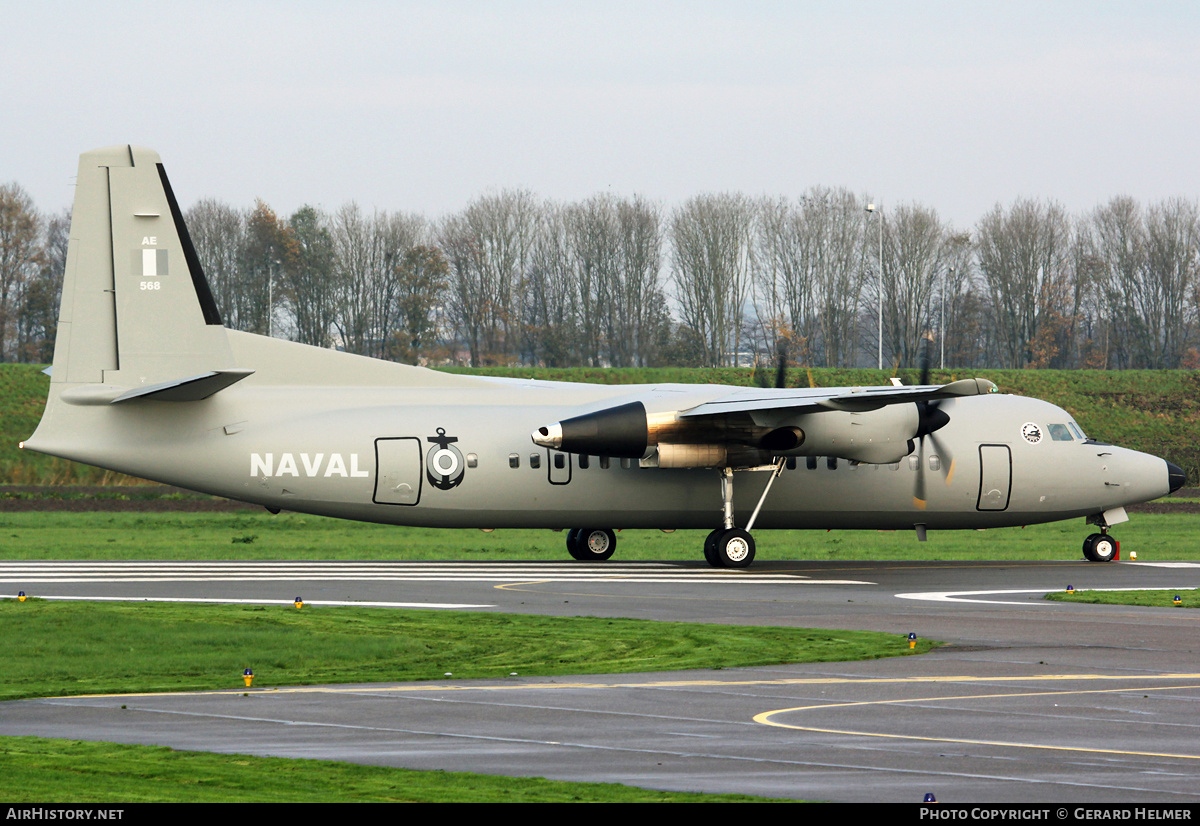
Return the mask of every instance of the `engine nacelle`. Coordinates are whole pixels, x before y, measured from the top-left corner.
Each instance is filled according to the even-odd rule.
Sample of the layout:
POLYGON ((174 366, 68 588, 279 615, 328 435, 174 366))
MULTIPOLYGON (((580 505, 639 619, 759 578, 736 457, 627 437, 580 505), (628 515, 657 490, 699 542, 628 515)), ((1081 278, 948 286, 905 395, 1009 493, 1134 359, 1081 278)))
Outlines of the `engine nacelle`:
POLYGON ((917 436, 920 425, 920 413, 916 404, 894 404, 866 412, 852 412, 832 410, 802 414, 784 419, 763 440, 765 446, 777 442, 773 452, 788 455, 832 456, 872 464, 895 463, 912 451, 911 441, 917 436), (801 431, 798 444, 790 449, 779 449, 798 437, 790 427, 801 431))

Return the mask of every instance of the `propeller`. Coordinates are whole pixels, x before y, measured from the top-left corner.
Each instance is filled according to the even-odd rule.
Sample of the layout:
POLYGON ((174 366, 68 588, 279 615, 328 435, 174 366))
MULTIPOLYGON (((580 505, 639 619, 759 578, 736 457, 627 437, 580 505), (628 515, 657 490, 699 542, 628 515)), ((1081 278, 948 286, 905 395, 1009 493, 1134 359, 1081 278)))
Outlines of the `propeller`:
MULTIPOLYGON (((953 479, 954 469, 954 460, 945 444, 937 439, 934 433, 949 423, 950 417, 940 408, 941 400, 916 402, 918 417, 918 427, 914 437, 919 441, 916 447, 919 462, 914 489, 914 506, 923 511, 927 505, 925 476, 927 469, 927 463, 925 457, 925 442, 927 437, 932 447, 940 457, 942 471, 945 475, 945 482, 948 486, 953 479)), ((932 334, 927 331, 922 337, 919 386, 929 385, 931 356, 930 351, 933 341, 932 334)))
MULTIPOLYGON (((781 342, 778 348, 777 363, 774 387, 778 389, 786 387, 787 348, 785 344, 781 342)), ((760 369, 761 365, 756 363, 752 376, 752 380, 755 385, 762 388, 770 388, 766 372, 760 369)))

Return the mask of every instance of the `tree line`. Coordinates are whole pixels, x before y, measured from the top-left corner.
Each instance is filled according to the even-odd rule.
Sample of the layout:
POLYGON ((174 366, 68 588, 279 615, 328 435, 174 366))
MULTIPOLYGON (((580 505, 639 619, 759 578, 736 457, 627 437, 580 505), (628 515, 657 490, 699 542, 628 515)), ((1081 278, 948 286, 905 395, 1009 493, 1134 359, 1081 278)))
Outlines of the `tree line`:
MULTIPOLYGON (((928 205, 904 202, 885 208, 843 188, 813 187, 798 197, 752 198, 739 193, 701 194, 671 209, 640 197, 601 194, 569 204, 542 199, 525 190, 505 190, 477 197, 462 210, 435 220, 416 214, 363 209, 353 201, 332 212, 308 205, 282 217, 261 201, 246 209, 208 198, 191 205, 184 216, 224 322, 229 327, 407 363, 516 364, 555 366, 714 366, 773 360, 781 350, 800 366, 916 366, 924 339, 932 339, 934 363, 963 368, 1200 368, 1200 209, 1195 201, 1177 197, 1146 205, 1124 195, 1077 216, 1052 201, 1024 199, 992 208, 971 230, 955 228, 928 205)), ((18 183, 0 186, 0 361, 50 361, 69 232, 69 212, 42 214, 18 183)))

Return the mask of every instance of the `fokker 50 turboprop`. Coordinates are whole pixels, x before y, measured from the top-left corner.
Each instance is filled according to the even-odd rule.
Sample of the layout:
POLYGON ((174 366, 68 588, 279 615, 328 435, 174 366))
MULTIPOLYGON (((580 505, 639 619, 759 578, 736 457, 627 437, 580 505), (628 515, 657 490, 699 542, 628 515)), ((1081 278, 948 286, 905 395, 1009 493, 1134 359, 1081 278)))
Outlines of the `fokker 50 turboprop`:
POLYGON ((1042 400, 999 394, 989 380, 967 379, 940 386, 776 389, 681 384, 606 386, 452 375, 225 329, 157 153, 118 145, 81 155, 49 397, 28 449, 262 506, 358 520, 414 526, 567 529, 567 549, 575 559, 607 559, 617 545, 614 529, 714 528, 704 544, 705 559, 716 567, 746 567, 756 555, 752 528, 877 529, 928 530, 1006 527, 1083 517, 1100 529, 1084 541, 1084 555, 1095 562, 1112 559, 1119 549, 1107 529, 1127 518, 1123 507, 1165 495, 1183 485, 1184 473, 1164 459, 1089 440, 1067 412, 1042 400))

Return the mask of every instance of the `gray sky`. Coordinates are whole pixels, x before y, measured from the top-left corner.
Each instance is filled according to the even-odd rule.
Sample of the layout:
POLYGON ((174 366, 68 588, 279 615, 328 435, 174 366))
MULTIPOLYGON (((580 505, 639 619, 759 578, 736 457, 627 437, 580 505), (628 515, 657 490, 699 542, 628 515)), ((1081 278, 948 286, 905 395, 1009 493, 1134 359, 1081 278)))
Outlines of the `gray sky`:
POLYGON ((645 195, 671 208, 697 193, 723 191, 796 196, 812 185, 845 186, 889 204, 918 200, 965 229, 994 205, 1023 197, 1054 198, 1075 213, 1122 193, 1147 201, 1200 194, 1200 5, 1193 2, 751 2, 455 2, 171 2, 0 2, 0 182, 17 181, 45 211, 70 205, 78 153, 99 146, 133 142, 159 151, 184 206, 209 195, 244 208, 259 196, 283 215, 308 202, 333 210, 343 203, 441 216, 489 190, 523 186, 544 197, 572 201, 602 191, 645 195))

